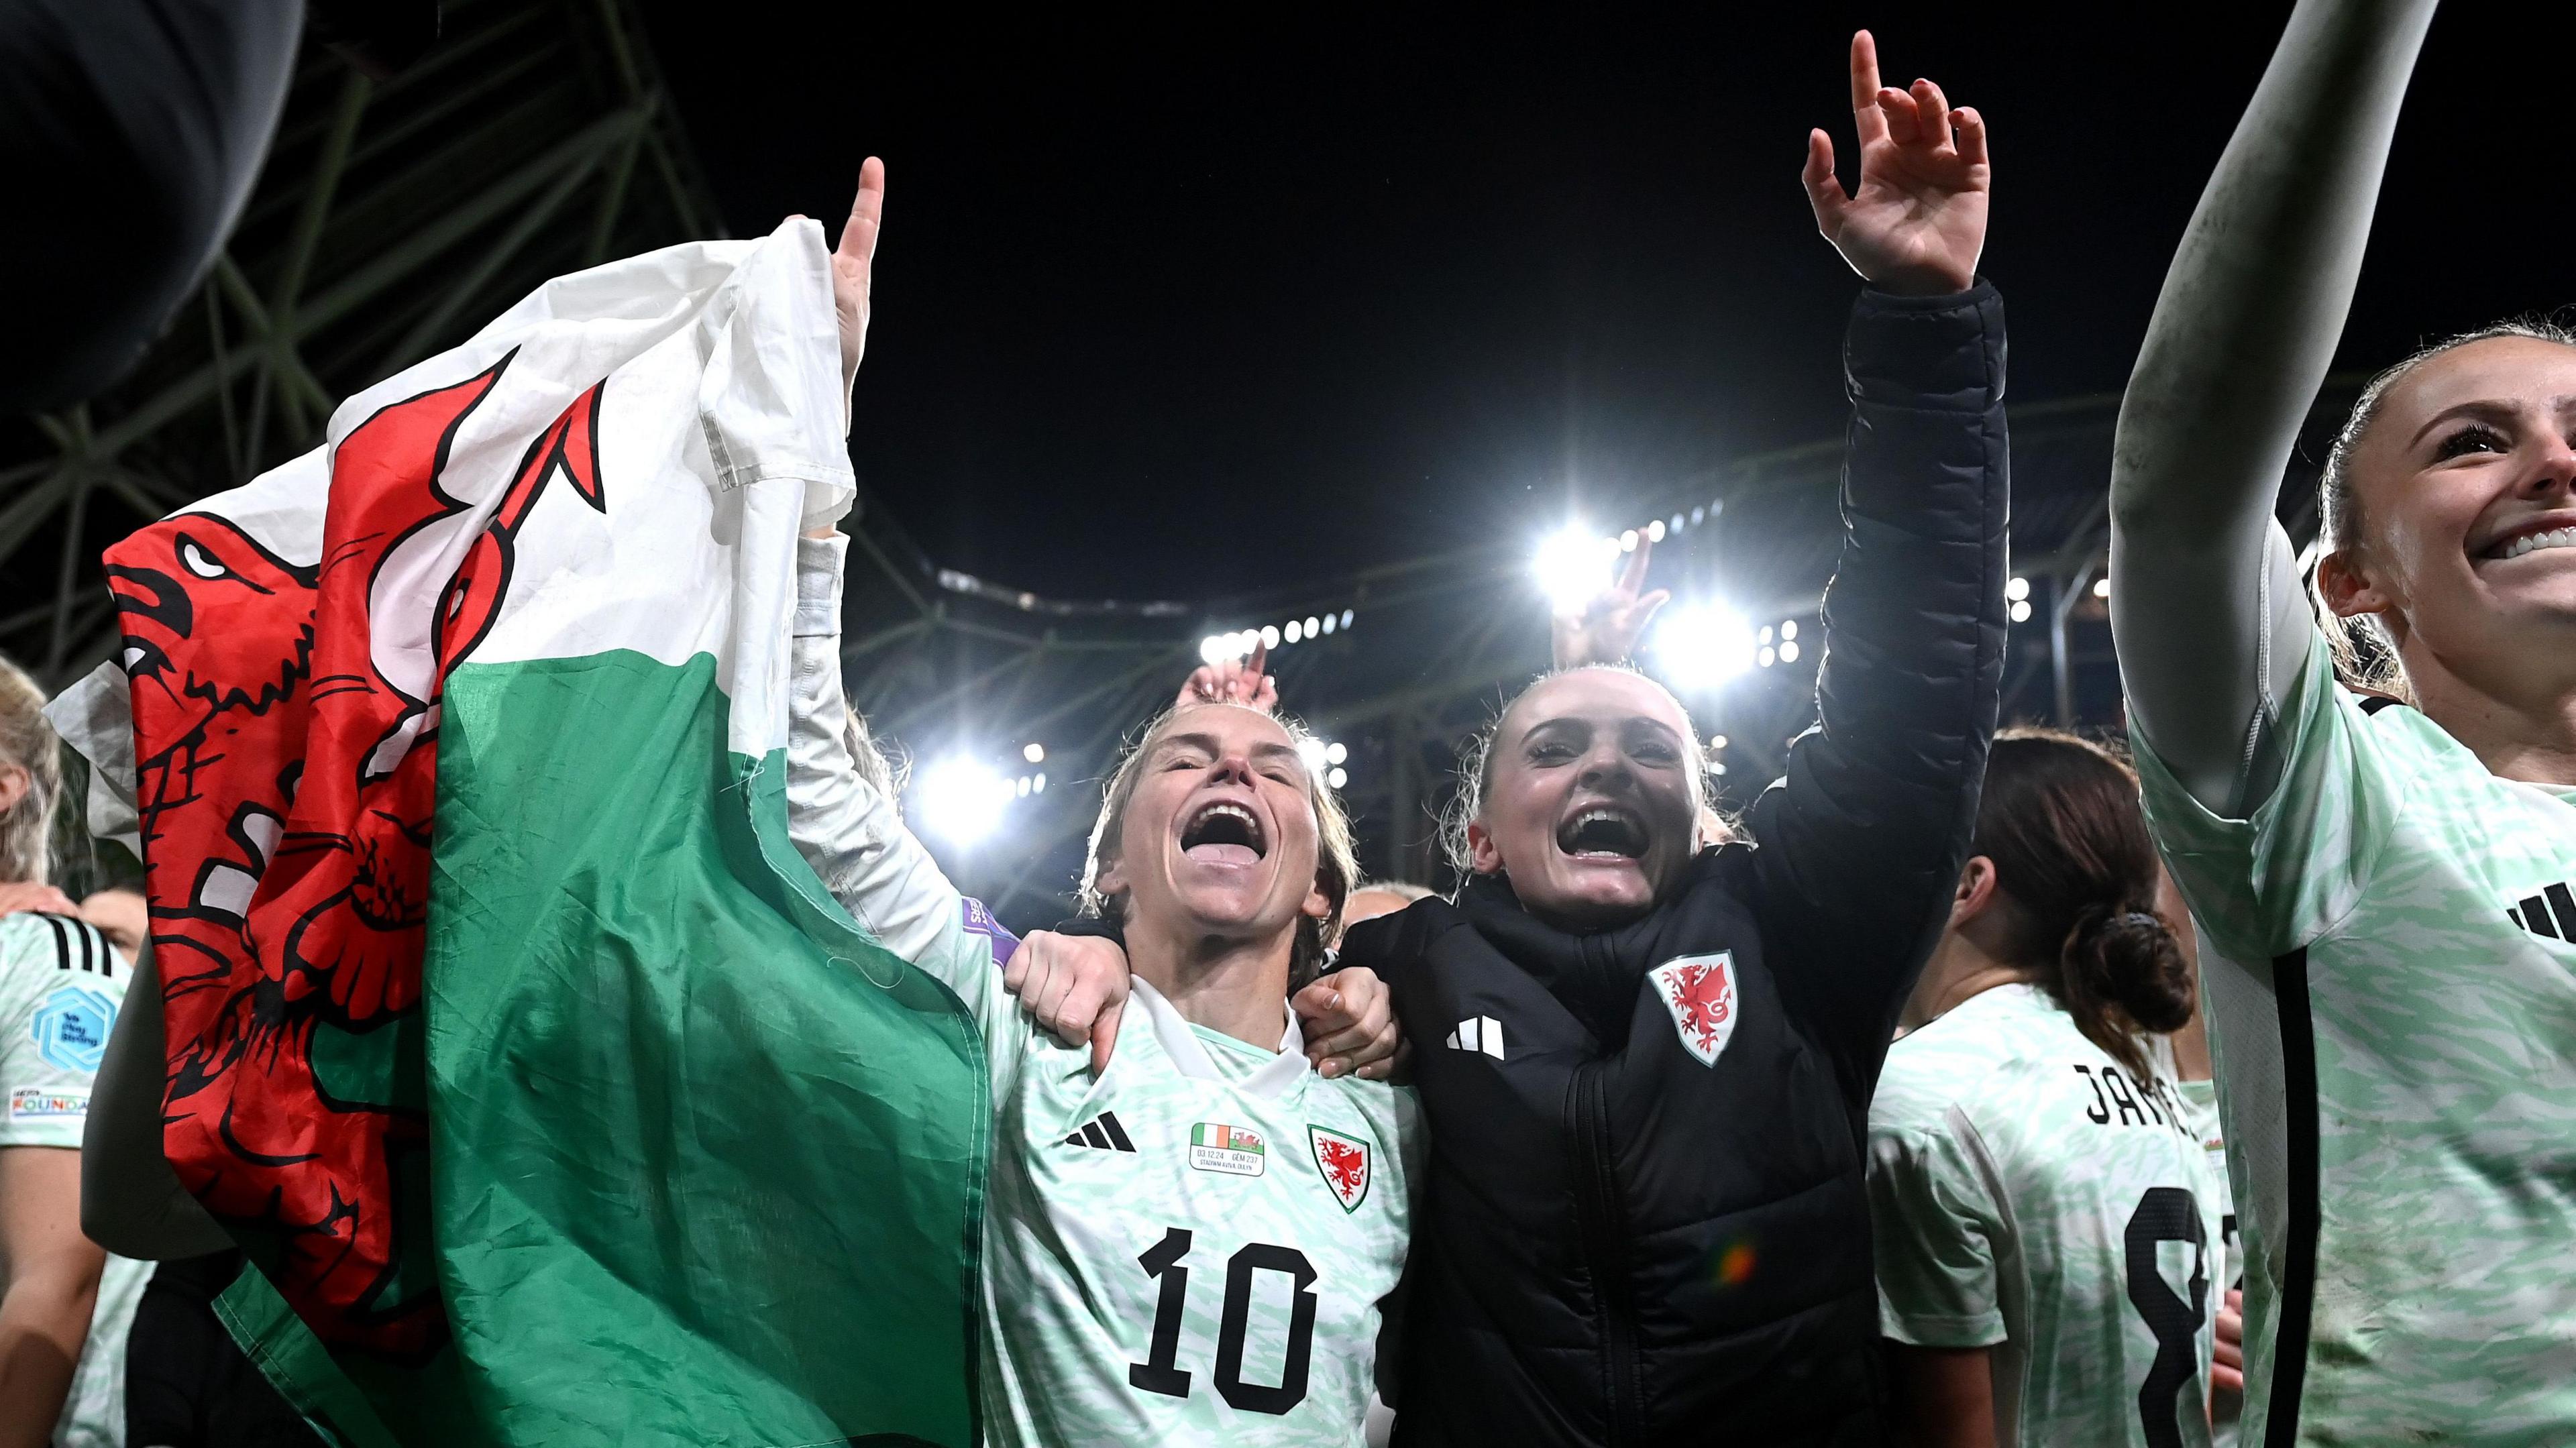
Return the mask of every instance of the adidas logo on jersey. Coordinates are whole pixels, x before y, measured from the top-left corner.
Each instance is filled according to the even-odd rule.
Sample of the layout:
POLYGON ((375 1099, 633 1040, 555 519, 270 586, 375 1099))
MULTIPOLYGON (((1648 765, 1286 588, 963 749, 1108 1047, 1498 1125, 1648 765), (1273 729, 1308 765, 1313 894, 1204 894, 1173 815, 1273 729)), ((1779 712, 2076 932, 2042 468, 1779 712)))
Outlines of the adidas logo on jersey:
POLYGON ((2542 937, 2576 942, 2576 894, 2572 894, 2568 882, 2549 884, 2543 891, 2506 907, 2506 913, 2515 925, 2542 937))
POLYGON ((1462 1020, 1443 1042, 1448 1048, 1485 1054, 1499 1060, 1504 1058, 1503 1029, 1499 1021, 1489 1015, 1462 1020))
POLYGON ((1104 1111, 1100 1116, 1085 1124, 1076 1132, 1064 1139, 1067 1145, 1130 1153, 1135 1153, 1136 1149, 1116 1118, 1114 1112, 1104 1111))

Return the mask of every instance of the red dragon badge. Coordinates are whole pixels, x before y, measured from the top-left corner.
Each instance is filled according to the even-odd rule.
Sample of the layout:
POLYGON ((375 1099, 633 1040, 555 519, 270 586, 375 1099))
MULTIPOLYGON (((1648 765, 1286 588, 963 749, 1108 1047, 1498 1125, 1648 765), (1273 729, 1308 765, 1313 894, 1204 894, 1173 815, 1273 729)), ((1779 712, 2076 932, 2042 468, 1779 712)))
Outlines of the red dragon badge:
POLYGON ((542 490, 560 474, 590 507, 604 511, 596 448, 601 386, 590 387, 532 443, 488 516, 439 486, 457 433, 511 364, 509 356, 474 377, 382 407, 333 450, 319 565, 299 568, 217 513, 177 514, 130 535, 105 555, 130 686, 146 884, 167 1012, 166 1152, 185 1185, 250 1247, 286 1299, 326 1344, 416 1362, 442 1347, 449 1331, 426 1260, 426 1118, 420 1107, 418 1040, 440 690, 447 671, 488 632, 509 584, 517 534, 542 490), (316 1037, 328 1031, 334 1051, 375 1065, 316 1078, 316 1037))
POLYGON ((1730 951, 1680 957, 1654 968, 1649 974, 1658 996, 1671 1014, 1683 1046, 1704 1065, 1713 1066, 1725 1049, 1736 1023, 1738 1001, 1730 951))
POLYGON ((1317 1165, 1325 1183, 1346 1212, 1354 1212, 1365 1198, 1370 1184, 1371 1156, 1369 1144, 1360 1138, 1310 1124, 1310 1142, 1317 1165))

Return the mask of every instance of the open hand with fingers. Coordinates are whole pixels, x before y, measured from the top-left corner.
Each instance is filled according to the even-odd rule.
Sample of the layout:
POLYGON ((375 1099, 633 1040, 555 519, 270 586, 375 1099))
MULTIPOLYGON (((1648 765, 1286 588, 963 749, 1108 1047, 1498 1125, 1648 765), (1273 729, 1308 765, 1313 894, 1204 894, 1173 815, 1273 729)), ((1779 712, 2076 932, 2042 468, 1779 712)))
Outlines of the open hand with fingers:
POLYGON ((1200 667, 1187 678, 1176 699, 1176 708, 1211 703, 1235 703, 1266 713, 1275 712, 1279 701, 1275 678, 1265 673, 1267 644, 1257 644, 1249 660, 1230 659, 1200 667))
POLYGON ((1851 98, 1861 150, 1858 189, 1847 195, 1836 176, 1834 144, 1825 130, 1811 130, 1803 179, 1821 232, 1864 279, 1884 291, 1909 295, 1936 295, 1964 291, 1973 285, 1987 222, 1990 178, 1985 121, 1973 108, 1952 108, 1938 85, 1920 78, 1907 91, 1881 86, 1874 38, 1865 30, 1855 34, 1850 51, 1851 98))
POLYGON ((1637 643, 1654 616, 1672 597, 1668 589, 1641 593, 1652 545, 1641 533, 1617 583, 1588 599, 1577 613, 1559 613, 1552 619, 1552 660, 1560 668, 1615 663, 1633 657, 1637 643))

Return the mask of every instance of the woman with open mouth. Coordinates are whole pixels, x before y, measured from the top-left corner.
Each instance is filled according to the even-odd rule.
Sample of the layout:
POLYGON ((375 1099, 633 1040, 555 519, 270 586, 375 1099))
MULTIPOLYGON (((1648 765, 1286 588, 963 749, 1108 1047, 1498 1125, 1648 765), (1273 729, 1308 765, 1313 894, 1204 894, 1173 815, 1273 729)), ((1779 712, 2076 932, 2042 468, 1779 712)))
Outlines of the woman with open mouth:
POLYGON ((2243 1442, 2576 1442, 2576 865, 2576 336, 2555 327, 2509 323, 2436 344, 2366 386, 2324 461, 2314 613, 2274 506, 2303 421, 2336 353, 2409 74, 2434 11, 2432 0, 2338 3, 2300 3, 2182 241, 2121 410, 2112 483, 2112 606, 2149 820, 2210 947, 2201 958, 2245 1259, 2243 1442))
POLYGON ((1453 852, 1469 880, 1455 903, 1432 898, 1352 929, 1332 982, 1382 977, 1405 1024, 1432 1145, 1407 1289, 1396 1444, 1880 1443, 1882 1424, 1864 1151, 1868 1102, 1902 1002, 1942 921, 1965 853, 1997 700, 2004 632, 2006 490, 2002 304, 1976 277, 1989 186, 1984 123, 1927 82, 1881 90, 1870 36, 1852 45, 1852 99, 1863 146, 1859 193, 1842 192, 1824 132, 1813 134, 1805 179, 1821 230, 1868 282, 1844 345, 1854 413, 1844 495, 1846 545, 1827 609, 1820 724, 1792 746, 1787 780, 1754 805, 1744 837, 1712 837, 1704 761, 1687 710, 1663 687, 1625 667, 1573 667, 1541 679, 1512 701, 1469 762, 1453 852))

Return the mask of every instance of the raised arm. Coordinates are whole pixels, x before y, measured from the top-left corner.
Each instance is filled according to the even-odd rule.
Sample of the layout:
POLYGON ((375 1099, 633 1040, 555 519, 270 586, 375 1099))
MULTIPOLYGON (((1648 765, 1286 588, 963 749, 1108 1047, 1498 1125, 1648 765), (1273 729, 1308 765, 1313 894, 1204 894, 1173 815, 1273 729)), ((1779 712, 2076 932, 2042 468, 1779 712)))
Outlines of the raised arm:
POLYGON ((2302 420, 2328 370, 2350 302, 2405 85, 2434 8, 2433 0, 2302 0, 2193 215, 2161 293, 2119 416, 2111 484, 2113 624, 2133 721, 2193 796, 2215 812, 2242 817, 2260 802, 2264 781, 2248 777, 2270 701, 2285 695, 2308 655, 2309 614, 2286 539, 2272 520, 2276 496, 2302 420))
POLYGON ((1864 32, 1853 44, 1853 99, 1863 143, 1861 189, 1847 198, 1833 178, 1831 146, 1820 131, 1812 138, 1807 180, 1822 230, 1872 285, 1856 304, 1844 348, 1851 412, 1842 497, 1845 534, 1823 614, 1826 650, 1818 681, 1819 724, 1791 748, 1786 780, 1755 803, 1751 821, 1763 932, 1786 990, 1851 1069, 1845 1087, 1864 1100, 1900 1006, 1951 892, 1971 824, 1996 709, 2003 649, 2007 480, 2002 303, 1991 287, 1974 282, 1987 182, 1984 126, 1971 111, 1950 112, 1937 87, 1918 81, 1910 94, 1878 88, 1874 53, 1864 32))
MULTIPOLYGON (((884 768, 864 769, 860 751, 872 751, 864 726, 847 708, 839 649, 840 582, 848 539, 827 531, 798 540, 798 599, 792 648, 792 695, 786 783, 790 837, 822 882, 859 924, 895 955, 948 976, 950 962, 972 961, 972 953, 955 948, 965 915, 963 898, 902 821, 884 768)), ((950 979, 952 989, 981 983, 950 979)))

